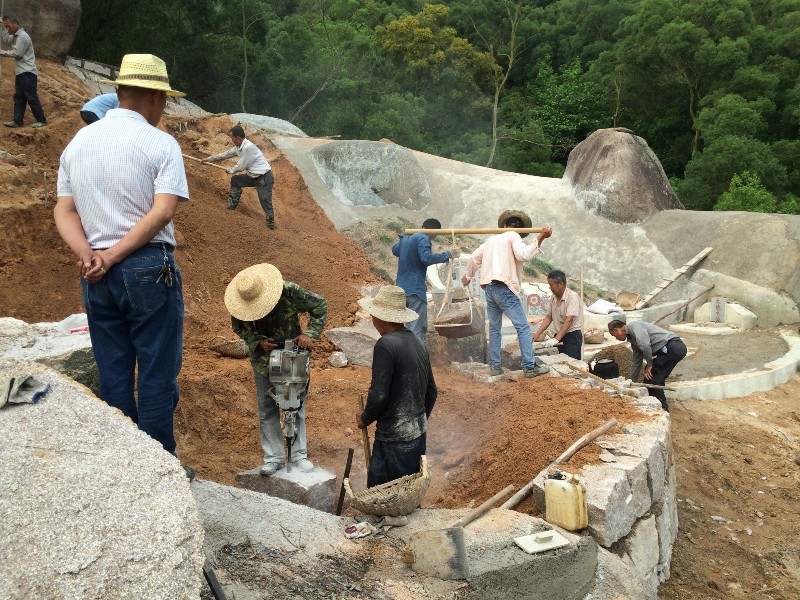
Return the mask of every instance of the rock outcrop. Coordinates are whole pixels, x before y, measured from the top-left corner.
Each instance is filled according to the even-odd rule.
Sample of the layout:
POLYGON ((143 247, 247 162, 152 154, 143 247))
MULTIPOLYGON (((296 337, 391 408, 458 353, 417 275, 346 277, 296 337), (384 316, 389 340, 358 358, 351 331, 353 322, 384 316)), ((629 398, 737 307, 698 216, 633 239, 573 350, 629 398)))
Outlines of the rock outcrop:
POLYGON ((574 148, 570 154, 564 177, 573 187, 575 200, 584 210, 619 223, 633 223, 642 221, 663 210, 684 208, 672 189, 660 162, 644 140, 625 128, 598 130, 574 148))
POLYGON ((60 57, 66 55, 70 49, 79 25, 82 10, 80 0, 37 0, 33 2, 29 0, 5 0, 4 7, 4 14, 14 16, 19 20, 20 24, 31 37, 37 57, 60 57))

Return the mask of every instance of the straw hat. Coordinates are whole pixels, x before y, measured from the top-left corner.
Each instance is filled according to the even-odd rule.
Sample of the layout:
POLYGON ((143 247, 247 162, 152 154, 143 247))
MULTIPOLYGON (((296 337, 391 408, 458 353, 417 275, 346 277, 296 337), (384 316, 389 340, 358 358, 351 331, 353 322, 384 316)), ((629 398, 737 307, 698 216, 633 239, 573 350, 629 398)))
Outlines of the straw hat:
POLYGON ((412 322, 420 317, 417 313, 407 308, 404 290, 397 286, 387 285, 381 287, 374 298, 363 298, 358 301, 359 305, 368 313, 373 316, 384 321, 392 323, 405 323, 412 322))
POLYGON ((185 93, 172 89, 170 86, 165 62, 152 54, 128 54, 123 57, 117 81, 103 80, 99 82, 116 86, 120 85, 165 91, 168 96, 185 96, 185 93))
MULTIPOLYGON (((506 210, 498 217, 498 227, 501 228, 505 227, 506 221, 511 218, 515 217, 521 219, 524 228, 532 228, 532 220, 525 212, 517 210, 506 210)), ((519 235, 523 238, 527 236, 527 232, 519 235)))
POLYGON ((239 272, 227 286, 224 297, 226 307, 231 315, 237 319, 244 321, 254 321, 262 318, 271 312, 278 302, 281 296, 283 288, 283 278, 278 269, 272 264, 262 263, 247 268, 239 272))

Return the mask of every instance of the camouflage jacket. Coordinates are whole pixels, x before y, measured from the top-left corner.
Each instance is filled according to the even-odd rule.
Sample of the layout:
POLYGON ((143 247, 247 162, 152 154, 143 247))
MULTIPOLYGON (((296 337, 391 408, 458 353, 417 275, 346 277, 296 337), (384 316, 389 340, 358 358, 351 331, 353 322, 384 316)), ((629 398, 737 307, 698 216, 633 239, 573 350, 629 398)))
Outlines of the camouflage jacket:
POLYGON ((232 316, 232 327, 234 332, 245 341, 248 347, 253 368, 262 375, 268 376, 268 361, 269 353, 263 350, 260 345, 261 340, 270 338, 275 341, 283 341, 304 334, 316 340, 320 338, 327 316, 327 301, 320 296, 288 281, 284 281, 282 294, 278 302, 271 312, 257 321, 241 321, 232 316), (299 313, 309 313, 310 319, 305 330, 301 330, 299 313))

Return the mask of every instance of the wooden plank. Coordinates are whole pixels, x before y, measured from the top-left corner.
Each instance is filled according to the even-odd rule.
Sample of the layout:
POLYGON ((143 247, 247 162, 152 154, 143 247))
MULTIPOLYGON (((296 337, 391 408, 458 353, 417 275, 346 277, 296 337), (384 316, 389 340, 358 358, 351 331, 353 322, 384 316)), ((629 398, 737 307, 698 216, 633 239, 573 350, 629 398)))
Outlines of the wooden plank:
POLYGON ((541 232, 542 228, 530 227, 532 228, 464 228, 420 229, 405 229, 403 234, 408 234, 421 233, 429 235, 436 235, 449 234, 453 235, 460 234, 474 235, 491 234, 498 234, 510 231, 514 231, 518 233, 537 233, 541 232))
POLYGON ((649 304, 652 299, 692 267, 698 263, 708 255, 713 249, 712 247, 707 247, 695 256, 688 262, 681 267, 675 270, 671 279, 664 278, 666 281, 655 288, 641 300, 636 304, 635 308, 638 310, 649 304))

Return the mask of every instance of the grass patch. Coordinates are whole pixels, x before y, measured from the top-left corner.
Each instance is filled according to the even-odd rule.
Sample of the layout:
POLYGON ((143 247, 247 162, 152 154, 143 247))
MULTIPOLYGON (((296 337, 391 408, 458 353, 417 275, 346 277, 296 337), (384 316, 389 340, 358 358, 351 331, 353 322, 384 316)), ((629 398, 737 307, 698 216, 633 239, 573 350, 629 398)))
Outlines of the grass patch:
POLYGON ((393 238, 390 236, 386 234, 381 234, 378 239, 381 243, 385 245, 392 244, 392 242, 393 238))
POLYGON ((540 277, 538 276, 546 277, 548 273, 554 270, 554 267, 549 263, 543 260, 536 258, 534 258, 523 265, 523 273, 532 277, 540 277))
POLYGON ((384 269, 379 267, 375 267, 373 266, 370 270, 372 274, 381 279, 389 284, 393 284, 394 280, 392 276, 384 269))

